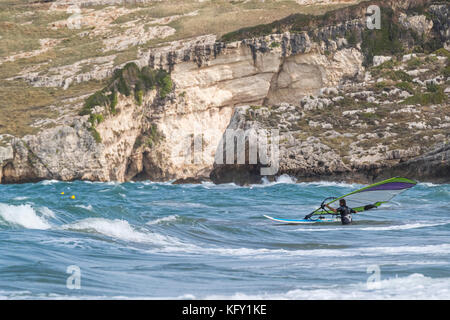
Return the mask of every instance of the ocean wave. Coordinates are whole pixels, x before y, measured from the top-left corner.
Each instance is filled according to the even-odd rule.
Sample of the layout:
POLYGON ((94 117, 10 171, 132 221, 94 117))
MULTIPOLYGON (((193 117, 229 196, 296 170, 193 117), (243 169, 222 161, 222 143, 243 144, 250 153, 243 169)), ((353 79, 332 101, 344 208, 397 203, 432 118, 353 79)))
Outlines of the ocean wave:
POLYGON ((426 182, 418 182, 417 186, 418 184, 418 186, 431 187, 438 187, 445 186, 445 184, 437 184, 426 182))
POLYGON ((262 184, 258 185, 251 185, 254 186, 270 186, 280 184, 295 184, 297 183, 297 179, 294 177, 285 174, 282 175, 275 178, 275 181, 270 181, 265 177, 262 178, 262 184))
POLYGON ((343 227, 341 226, 333 228, 311 228, 313 227, 305 228, 300 228, 292 231, 309 232, 326 232, 344 230, 348 230, 355 231, 359 230, 364 231, 379 231, 402 230, 406 230, 411 229, 431 227, 435 226, 446 225, 450 223, 444 222, 442 223, 415 223, 400 225, 396 225, 376 227, 357 227, 347 226, 343 227))
POLYGON ((124 241, 148 243, 163 246, 167 246, 169 247, 183 245, 178 239, 156 233, 137 230, 124 220, 116 219, 112 220, 103 218, 88 218, 61 226, 61 229, 96 233, 113 238, 124 241))
POLYGON ((355 284, 332 286, 325 286, 313 288, 302 288, 296 289, 283 293, 264 293, 256 294, 236 293, 230 296, 220 295, 210 295, 203 298, 207 300, 306 300, 326 300, 357 299, 361 300, 372 299, 404 299, 408 300, 423 299, 450 299, 450 278, 431 278, 418 273, 415 273, 405 277, 399 277, 388 279, 382 279, 377 282, 360 282, 355 284))
MULTIPOLYGON (((212 182, 206 182, 206 181, 199 184, 205 189, 231 189, 246 188, 246 186, 241 186, 231 182, 232 183, 228 183, 216 184, 212 182)), ((191 185, 182 185, 185 187, 195 187, 199 185, 189 184, 191 185)))
POLYGON ((171 222, 175 221, 180 217, 177 215, 172 215, 165 217, 156 219, 148 222, 145 224, 150 225, 154 225, 162 223, 171 222))
MULTIPOLYGON (((51 228, 51 226, 44 217, 38 215, 31 205, 27 204, 17 206, 0 203, 0 218, 4 220, 7 224, 11 225, 20 226, 29 229, 38 229, 43 230, 51 228)), ((42 214, 44 215, 49 214, 50 210, 46 207, 47 211, 42 208, 41 207, 40 212, 46 212, 42 214)))
POLYGON ((447 222, 443 222, 445 223, 415 223, 402 225, 398 225, 381 227, 370 227, 358 228, 355 230, 374 231, 379 231, 400 230, 404 230, 422 228, 431 227, 450 224, 447 222))
POLYGON ((93 206, 89 204, 90 205, 75 205, 75 207, 81 208, 89 211, 93 211, 93 206))
POLYGON ((355 183, 338 182, 326 181, 317 181, 313 182, 299 182, 298 184, 302 186, 310 186, 329 187, 340 187, 351 188, 356 189, 364 187, 364 185, 355 183))
POLYGON ((44 180, 40 182, 40 184, 45 186, 55 184, 61 182, 57 180, 44 180))
POLYGON ((18 196, 20 197, 16 197, 11 200, 17 201, 21 201, 29 199, 29 197, 23 196, 18 196))
POLYGON ((173 185, 171 184, 177 180, 171 180, 162 182, 146 180, 147 181, 140 181, 135 183, 140 184, 147 186, 152 185, 160 185, 164 186, 171 185, 173 185))
POLYGON ((209 206, 205 204, 201 203, 187 202, 168 200, 165 200, 161 201, 154 201, 149 204, 164 207, 184 208, 208 208, 209 206))
MULTIPOLYGON (((49 293, 42 293, 34 294, 29 291, 0 291, 0 299, 24 299, 28 298, 41 299, 94 299, 98 300, 105 299, 141 299, 198 300, 445 300, 450 299, 450 278, 433 278, 420 273, 413 273, 409 275, 401 277, 396 276, 384 278, 381 272, 379 281, 362 281, 346 284, 320 285, 296 288, 283 292, 275 292, 270 288, 255 293, 237 292, 230 295, 220 294, 197 295, 189 293, 182 293, 172 296, 148 296, 141 294, 139 296, 131 295, 101 296, 103 295, 68 295, 49 293)), ((372 274, 367 274, 368 279, 372 274)))
POLYGON ((56 216, 54 212, 48 208, 46 207, 39 207, 37 210, 44 216, 46 217, 55 218, 56 216))
POLYGON ((381 255, 389 255, 418 254, 422 255, 435 254, 450 254, 450 244, 429 245, 421 246, 405 246, 383 247, 367 247, 343 249, 310 249, 294 250, 280 249, 258 248, 247 248, 243 247, 239 248, 205 247, 184 244, 175 246, 171 245, 163 247, 159 249, 153 249, 148 252, 152 253, 161 252, 181 252, 193 254, 206 255, 213 254, 223 256, 231 256, 252 257, 258 259, 276 258, 282 256, 324 257, 352 257, 356 256, 375 257, 381 255))

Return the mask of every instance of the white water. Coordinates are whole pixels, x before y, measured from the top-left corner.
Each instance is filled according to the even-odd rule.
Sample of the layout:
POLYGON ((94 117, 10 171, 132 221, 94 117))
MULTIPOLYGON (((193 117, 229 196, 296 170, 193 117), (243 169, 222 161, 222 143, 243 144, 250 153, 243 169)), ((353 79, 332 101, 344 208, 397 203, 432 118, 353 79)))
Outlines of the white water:
MULTIPOLYGON (((51 228, 51 226, 44 217, 38 215, 34 209, 29 204, 15 206, 6 204, 0 203, 0 217, 5 223, 10 225, 23 227, 29 229, 39 229, 43 230, 51 228)), ((42 210, 45 212, 44 215, 48 215, 50 211, 47 207, 47 210, 42 210)))

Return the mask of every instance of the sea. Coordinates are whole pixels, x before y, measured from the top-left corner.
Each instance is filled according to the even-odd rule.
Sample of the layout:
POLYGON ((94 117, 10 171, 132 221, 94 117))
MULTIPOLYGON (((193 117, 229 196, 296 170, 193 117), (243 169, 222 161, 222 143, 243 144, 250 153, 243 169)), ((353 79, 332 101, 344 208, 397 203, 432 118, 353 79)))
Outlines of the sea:
POLYGON ((337 182, 302 182, 288 176, 280 176, 277 181, 247 186, 231 184, 215 185, 211 183, 181 185, 148 181, 123 183, 69 182, 47 181, 26 184, 0 185, 0 299, 256 299, 324 299, 450 299, 450 184, 419 183, 380 208, 355 215, 353 225, 343 227, 340 223, 305 225, 283 225, 267 219, 263 215, 291 219, 300 219, 313 210, 327 197, 342 195, 364 186, 337 182))

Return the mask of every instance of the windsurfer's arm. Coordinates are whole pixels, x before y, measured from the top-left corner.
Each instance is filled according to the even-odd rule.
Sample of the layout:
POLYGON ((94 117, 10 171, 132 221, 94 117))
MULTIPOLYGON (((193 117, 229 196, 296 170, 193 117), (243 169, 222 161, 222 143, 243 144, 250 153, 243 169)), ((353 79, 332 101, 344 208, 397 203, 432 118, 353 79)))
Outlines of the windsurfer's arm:
POLYGON ((337 213, 337 209, 333 208, 327 204, 325 206, 329 209, 335 213, 337 213))

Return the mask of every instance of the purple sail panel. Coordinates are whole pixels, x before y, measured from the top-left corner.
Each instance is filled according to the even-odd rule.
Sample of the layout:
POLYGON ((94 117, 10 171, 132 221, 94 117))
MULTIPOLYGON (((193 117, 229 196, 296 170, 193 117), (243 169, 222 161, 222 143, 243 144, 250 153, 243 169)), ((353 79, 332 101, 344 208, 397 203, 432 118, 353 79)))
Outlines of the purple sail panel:
POLYGON ((391 182, 389 183, 388 183, 372 187, 361 191, 362 192, 372 191, 381 190, 401 190, 413 187, 416 184, 401 182, 391 182))

